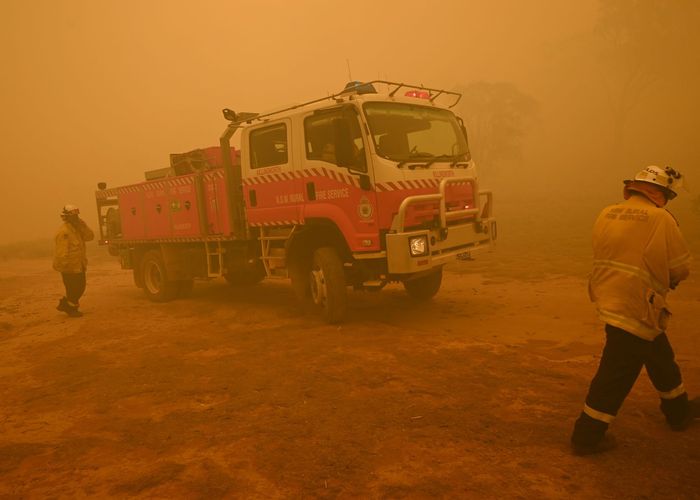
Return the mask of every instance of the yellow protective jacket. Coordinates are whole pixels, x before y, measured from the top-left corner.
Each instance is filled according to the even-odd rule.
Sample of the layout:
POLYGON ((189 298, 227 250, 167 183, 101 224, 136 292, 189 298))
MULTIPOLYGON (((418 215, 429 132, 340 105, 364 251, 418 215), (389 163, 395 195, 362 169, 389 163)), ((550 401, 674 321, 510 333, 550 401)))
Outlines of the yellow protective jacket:
POLYGON ((67 222, 60 227, 55 237, 55 250, 53 268, 62 273, 80 273, 86 271, 87 263, 85 242, 93 240, 94 234, 81 219, 77 227, 67 222))
POLYGON ((691 256, 674 217, 663 208, 659 208, 644 196, 634 194, 630 199, 622 203, 605 208, 596 220, 593 231, 594 262, 589 284, 590 298, 596 305, 600 320, 650 341, 665 331, 670 314, 666 301, 667 292, 688 276, 691 256))

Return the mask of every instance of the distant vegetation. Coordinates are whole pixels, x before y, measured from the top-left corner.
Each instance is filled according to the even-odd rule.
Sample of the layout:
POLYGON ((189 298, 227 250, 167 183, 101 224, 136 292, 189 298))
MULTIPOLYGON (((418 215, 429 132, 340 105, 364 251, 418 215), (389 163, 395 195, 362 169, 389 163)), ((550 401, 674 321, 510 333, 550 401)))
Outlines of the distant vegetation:
POLYGON ((52 257, 53 253, 53 247, 54 243, 51 238, 37 240, 0 245, 0 260, 4 260, 20 258, 20 259, 39 258, 45 258, 52 257))
POLYGON ((691 203, 692 203, 692 207, 694 212, 698 215, 700 215, 700 196, 696 196, 691 203))
POLYGON ((532 120, 536 116, 538 109, 537 101, 521 91, 512 83, 496 82, 474 82, 464 85, 458 85, 457 89, 463 96, 456 110, 458 114, 464 118, 469 135, 471 152, 479 164, 486 165, 493 170, 500 162, 520 159, 522 142, 532 120))
MULTIPOLYGON (((5 261, 13 259, 53 259, 54 243, 53 238, 46 238, 29 241, 18 242, 0 245, 0 261, 5 261)), ((97 245, 95 241, 87 243, 86 248, 87 256, 90 261, 95 261, 95 259, 114 259, 109 256, 105 248, 97 245)))

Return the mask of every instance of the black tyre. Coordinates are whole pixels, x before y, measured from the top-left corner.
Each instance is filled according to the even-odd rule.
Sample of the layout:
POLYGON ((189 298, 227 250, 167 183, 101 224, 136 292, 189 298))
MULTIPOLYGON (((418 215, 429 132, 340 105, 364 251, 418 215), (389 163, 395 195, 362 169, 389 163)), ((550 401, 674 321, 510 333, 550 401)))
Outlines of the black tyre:
POLYGON ((139 288, 144 288, 142 270, 141 265, 141 261, 139 261, 135 263, 132 273, 133 271, 133 278, 134 284, 139 288))
POLYGON ((409 280, 403 282, 404 287, 409 295, 414 299, 419 300, 428 300, 435 296, 440 289, 442 278, 442 266, 439 269, 427 275, 417 278, 409 280))
POLYGON ((311 259, 299 256, 288 264, 288 273, 291 280, 291 285, 297 299, 303 302, 307 301, 311 298, 310 281, 311 259))
POLYGON ((314 304, 321 308, 325 319, 330 323, 339 323, 344 319, 347 305, 347 294, 343 263, 334 247, 321 247, 314 252, 309 273, 309 291, 314 304))
POLYGON ((144 255, 141 261, 141 280, 145 294, 151 300, 157 302, 163 302, 171 300, 177 296, 179 287, 178 282, 174 281, 168 280, 165 266, 163 260, 159 251, 151 250, 144 255))

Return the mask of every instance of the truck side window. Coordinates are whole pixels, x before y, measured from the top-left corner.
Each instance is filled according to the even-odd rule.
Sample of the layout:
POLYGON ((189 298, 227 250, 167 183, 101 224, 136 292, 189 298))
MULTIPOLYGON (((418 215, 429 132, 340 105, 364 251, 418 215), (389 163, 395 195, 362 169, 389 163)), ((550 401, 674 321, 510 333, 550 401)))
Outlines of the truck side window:
POLYGON ((328 111, 322 111, 308 117, 304 121, 306 159, 323 161, 337 165, 341 165, 335 153, 338 146, 338 131, 342 129, 349 133, 352 144, 352 164, 348 166, 354 170, 366 172, 367 170, 364 145, 358 120, 356 114, 351 115, 339 109, 328 111))
POLYGON ((282 123, 251 131, 249 136, 251 169, 252 169, 284 164, 288 163, 287 130, 286 124, 282 123))

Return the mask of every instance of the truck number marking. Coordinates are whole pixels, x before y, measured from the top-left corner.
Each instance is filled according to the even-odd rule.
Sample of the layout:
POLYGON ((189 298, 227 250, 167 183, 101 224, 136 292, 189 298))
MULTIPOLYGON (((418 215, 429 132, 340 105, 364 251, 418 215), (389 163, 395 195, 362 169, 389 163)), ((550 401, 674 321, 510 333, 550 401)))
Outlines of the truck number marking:
POLYGON ((272 166, 270 167, 258 169, 255 171, 255 175, 259 176, 277 173, 281 173, 282 171, 282 167, 280 166, 272 166))
POLYGON ((451 170, 434 170, 433 172, 433 176, 437 178, 449 177, 453 177, 455 176, 455 172, 451 170))

